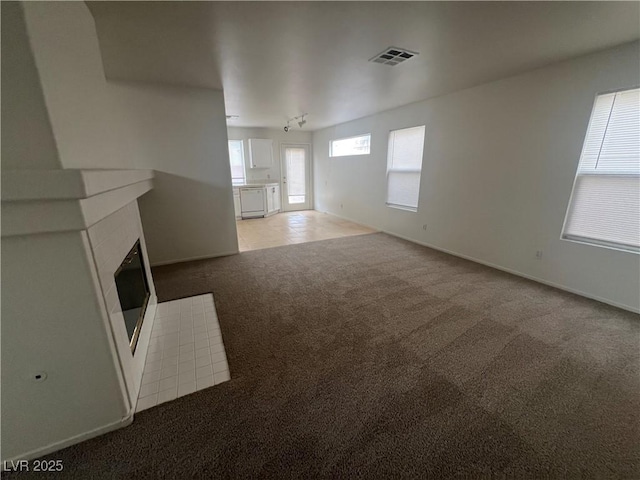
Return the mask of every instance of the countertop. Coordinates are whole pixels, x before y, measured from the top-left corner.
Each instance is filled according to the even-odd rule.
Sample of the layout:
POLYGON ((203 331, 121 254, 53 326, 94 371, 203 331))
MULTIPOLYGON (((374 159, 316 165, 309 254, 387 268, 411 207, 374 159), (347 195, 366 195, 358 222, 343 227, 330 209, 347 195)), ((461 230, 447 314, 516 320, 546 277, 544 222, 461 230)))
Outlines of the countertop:
POLYGON ((241 188, 245 187, 260 188, 270 186, 278 186, 279 184, 278 182, 269 180, 263 181, 259 181, 253 180, 253 181, 242 183, 244 184, 236 184, 232 186, 235 188, 241 188))

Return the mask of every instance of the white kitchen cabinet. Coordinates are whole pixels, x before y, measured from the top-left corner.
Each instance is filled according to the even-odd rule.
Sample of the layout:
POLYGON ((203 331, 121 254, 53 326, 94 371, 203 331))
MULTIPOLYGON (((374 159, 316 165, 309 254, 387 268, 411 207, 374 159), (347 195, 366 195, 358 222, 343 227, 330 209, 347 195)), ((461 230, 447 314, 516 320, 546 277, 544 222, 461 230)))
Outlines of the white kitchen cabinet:
POLYGON ((266 185, 267 210, 267 214, 277 213, 280 209, 280 189, 279 185, 266 185))
POLYGON ((273 141, 269 139, 248 139, 249 151, 249 165, 251 169, 271 168, 273 164, 273 141))
POLYGON ((280 185, 275 185, 271 187, 272 189, 274 211, 280 211, 281 207, 280 185))
POLYGON ((267 214, 272 213, 274 210, 274 204, 273 197, 271 191, 271 187, 267 187, 266 193, 267 205, 267 214))
POLYGON ((235 188, 233 190, 234 207, 235 217, 237 218, 241 218, 241 207, 240 194, 239 189, 235 188))

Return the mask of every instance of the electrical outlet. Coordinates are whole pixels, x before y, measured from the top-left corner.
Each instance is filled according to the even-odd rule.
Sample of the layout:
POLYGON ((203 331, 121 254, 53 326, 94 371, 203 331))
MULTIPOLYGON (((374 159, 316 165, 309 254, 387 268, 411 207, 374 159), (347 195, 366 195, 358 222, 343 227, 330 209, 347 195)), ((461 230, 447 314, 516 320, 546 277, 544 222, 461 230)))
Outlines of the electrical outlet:
POLYGON ((543 251, 541 250, 537 250, 535 255, 538 260, 542 259, 543 253, 543 251))
POLYGON ((47 378, 47 373, 45 372, 37 372, 33 374, 32 375, 32 380, 36 382, 42 382, 46 380, 47 378))
POLYGON ((343 208, 343 204, 341 202, 340 206, 341 210, 343 208))
POLYGON ((427 224, 423 224, 422 229, 426 231, 427 229, 427 224))

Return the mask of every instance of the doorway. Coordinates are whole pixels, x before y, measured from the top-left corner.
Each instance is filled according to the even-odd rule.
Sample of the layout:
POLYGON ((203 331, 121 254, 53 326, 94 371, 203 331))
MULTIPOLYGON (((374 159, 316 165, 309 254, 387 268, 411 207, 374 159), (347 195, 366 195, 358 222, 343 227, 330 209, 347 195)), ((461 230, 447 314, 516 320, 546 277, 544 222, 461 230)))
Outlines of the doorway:
POLYGON ((305 144, 281 144, 281 151, 282 198, 282 210, 286 212, 304 210, 309 210, 312 208, 311 187, 310 154, 310 146, 305 144))

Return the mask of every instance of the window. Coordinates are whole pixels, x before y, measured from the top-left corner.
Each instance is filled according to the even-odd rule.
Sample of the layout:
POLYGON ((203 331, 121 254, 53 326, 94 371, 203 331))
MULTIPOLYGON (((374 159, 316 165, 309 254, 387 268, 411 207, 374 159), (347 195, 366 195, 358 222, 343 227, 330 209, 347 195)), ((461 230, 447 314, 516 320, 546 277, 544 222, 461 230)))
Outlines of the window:
POLYGON ((417 211, 419 194, 425 132, 425 126, 419 126, 399 130, 391 131, 389 136, 387 178, 387 206, 414 211, 417 211))
POLYGON ((365 155, 370 153, 370 143, 371 135, 369 134, 353 137, 336 140, 332 140, 330 143, 330 157, 335 157, 357 155, 365 155))
POLYGON ((244 155, 243 140, 228 140, 229 150, 229 154, 231 170, 232 182, 233 185, 240 185, 245 183, 245 172, 244 155))
POLYGON ((563 238, 640 252, 640 89, 631 89, 597 96, 586 135, 563 231, 563 238))

